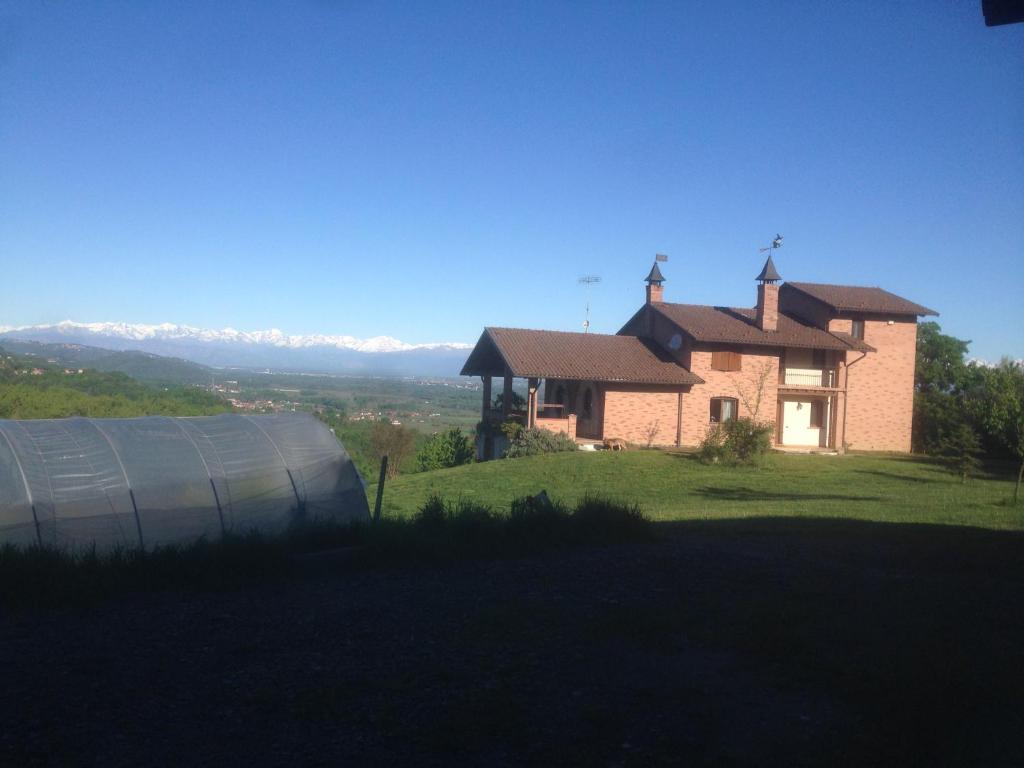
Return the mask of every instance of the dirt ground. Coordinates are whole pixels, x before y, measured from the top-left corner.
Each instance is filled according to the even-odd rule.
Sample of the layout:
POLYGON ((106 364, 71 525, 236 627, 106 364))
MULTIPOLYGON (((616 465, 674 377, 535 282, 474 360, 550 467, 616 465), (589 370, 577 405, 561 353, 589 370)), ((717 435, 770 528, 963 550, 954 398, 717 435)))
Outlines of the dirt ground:
POLYGON ((299 576, 277 586, 198 594, 140 594, 76 612, 21 613, 0 618, 4 664, 0 712, 0 763, 7 765, 614 765, 693 764, 738 765, 1024 765, 1024 535, 963 528, 767 519, 663 524, 654 543, 575 550, 540 557, 412 568, 356 567, 343 557, 305 556, 299 576))

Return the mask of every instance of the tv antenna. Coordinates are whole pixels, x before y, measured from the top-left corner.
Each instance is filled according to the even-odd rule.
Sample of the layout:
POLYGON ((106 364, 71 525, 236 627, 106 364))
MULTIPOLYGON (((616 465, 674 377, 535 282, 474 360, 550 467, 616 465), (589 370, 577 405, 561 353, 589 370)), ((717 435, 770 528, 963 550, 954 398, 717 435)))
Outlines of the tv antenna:
POLYGON ((590 312, 590 287, 594 284, 601 282, 601 277, 596 275, 585 275, 578 278, 578 283, 585 286, 586 296, 586 315, 583 323, 584 333, 588 333, 590 324, 589 316, 590 312))

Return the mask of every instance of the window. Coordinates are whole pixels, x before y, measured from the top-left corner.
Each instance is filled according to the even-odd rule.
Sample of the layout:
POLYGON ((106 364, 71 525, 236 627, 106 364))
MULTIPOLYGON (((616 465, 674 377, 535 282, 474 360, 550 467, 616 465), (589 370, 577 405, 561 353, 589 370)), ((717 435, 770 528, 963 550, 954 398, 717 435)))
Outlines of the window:
POLYGON ((864 320, 852 320, 851 335, 857 339, 864 339, 864 320))
POLYGON ((736 398, 712 398, 710 402, 710 423, 716 423, 730 421, 737 418, 738 402, 736 398))
POLYGON ((713 351, 712 354, 711 366, 713 370, 726 371, 740 371, 742 366, 742 356, 739 352, 725 351, 713 351))
POLYGON ((556 403, 562 405, 566 405, 566 394, 564 386, 560 384, 557 386, 554 399, 556 403))
POLYGON ((825 350, 820 350, 816 349, 812 351, 812 368, 822 368, 826 367, 826 354, 825 350))

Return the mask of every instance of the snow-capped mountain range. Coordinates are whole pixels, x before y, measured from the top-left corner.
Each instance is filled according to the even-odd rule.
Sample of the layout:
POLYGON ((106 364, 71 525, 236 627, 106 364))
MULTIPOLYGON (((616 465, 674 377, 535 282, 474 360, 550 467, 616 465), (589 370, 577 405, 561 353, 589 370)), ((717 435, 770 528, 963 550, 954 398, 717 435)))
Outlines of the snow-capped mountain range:
POLYGON ((276 329, 261 331, 240 331, 233 328, 214 330, 170 323, 152 325, 117 322, 84 323, 67 320, 56 324, 25 326, 0 326, 0 342, 4 337, 31 341, 75 343, 120 350, 139 350, 156 354, 172 355, 208 365, 225 366, 267 367, 309 371, 441 375, 456 375, 471 345, 459 343, 410 344, 388 336, 360 339, 350 335, 290 335, 276 329))

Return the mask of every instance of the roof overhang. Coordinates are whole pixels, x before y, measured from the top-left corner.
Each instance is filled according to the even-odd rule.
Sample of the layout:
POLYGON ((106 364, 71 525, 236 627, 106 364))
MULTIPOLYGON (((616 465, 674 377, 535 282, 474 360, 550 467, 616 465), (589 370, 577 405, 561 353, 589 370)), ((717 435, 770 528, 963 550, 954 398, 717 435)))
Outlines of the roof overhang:
POLYGON ((598 381, 608 383, 653 385, 686 387, 705 382, 649 342, 634 336, 570 333, 564 332, 490 327, 485 329, 461 370, 461 376, 510 376, 524 378, 598 381))

